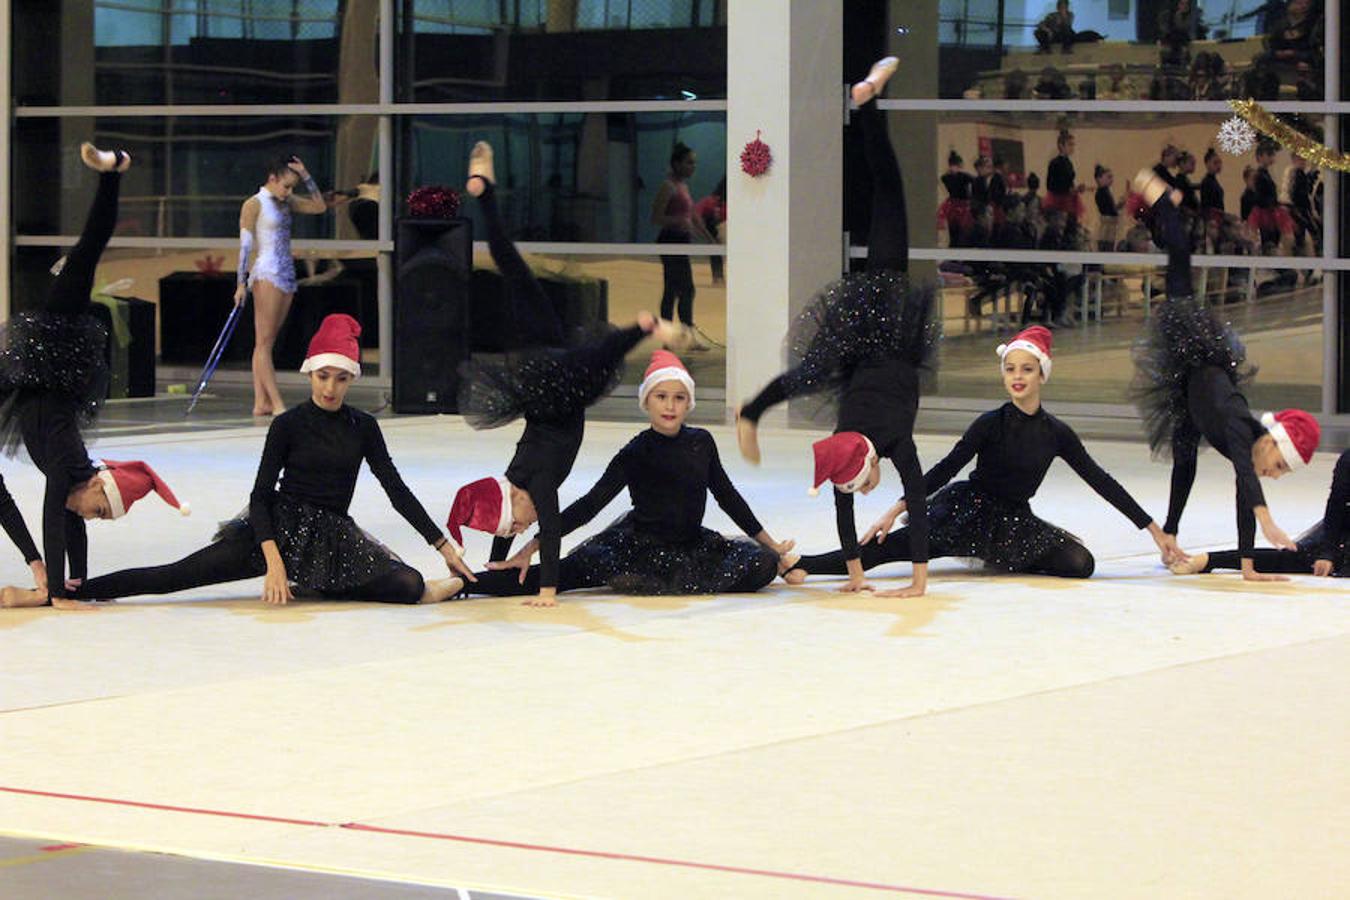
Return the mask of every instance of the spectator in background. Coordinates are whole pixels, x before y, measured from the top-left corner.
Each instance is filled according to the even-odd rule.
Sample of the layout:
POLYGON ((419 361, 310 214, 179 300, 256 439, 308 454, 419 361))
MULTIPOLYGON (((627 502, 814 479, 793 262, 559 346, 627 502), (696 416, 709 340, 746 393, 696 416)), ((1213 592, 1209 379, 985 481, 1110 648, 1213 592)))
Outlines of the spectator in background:
POLYGON ((1256 204, 1256 195, 1254 183, 1256 168, 1250 164, 1243 168, 1242 176, 1245 188, 1240 198, 1240 219, 1245 223, 1249 221, 1251 213, 1254 209, 1256 204))
POLYGON ((1051 66, 1047 66, 1042 71, 1040 79, 1033 89, 1033 98, 1054 100, 1069 99, 1072 95, 1072 91, 1063 73, 1051 66))
POLYGON ((1176 167, 1181 151, 1175 145, 1168 143, 1162 149, 1159 162, 1152 167, 1154 172, 1171 188, 1177 188, 1178 184, 1172 170, 1176 167))
POLYGON ((974 220, 974 233, 972 239, 972 246, 986 246, 992 231, 992 217, 990 197, 990 184, 993 172, 991 160, 986 156, 980 155, 974 160, 975 176, 972 185, 972 213, 974 220))
POLYGON ((1317 242, 1314 238, 1311 247, 1307 245, 1315 230, 1312 198, 1314 183, 1314 174, 1308 170, 1306 160, 1291 150, 1290 164, 1283 173, 1281 195, 1282 202, 1287 203, 1294 227, 1294 249, 1300 255, 1312 255, 1317 242))
POLYGON ((1105 87, 1097 91, 1097 98, 1108 100, 1138 99, 1139 91, 1131 85, 1126 76, 1126 70, 1123 64, 1117 62, 1108 64, 1102 71, 1108 77, 1105 87))
POLYGON ((1190 45, 1192 41, 1204 39, 1209 31, 1202 21, 1201 12, 1192 0, 1172 0, 1160 13, 1157 22, 1160 53, 1159 63, 1165 67, 1184 67, 1190 62, 1190 45))
POLYGON ((1119 206, 1111 191, 1113 183, 1113 172, 1099 164, 1094 168, 1094 179, 1096 184, 1095 201, 1099 218, 1098 238, 1097 245, 1099 251, 1110 252, 1114 250, 1118 239, 1119 221, 1119 206))
POLYGON ((1019 69, 1013 69, 1003 76, 1004 99, 1024 99, 1027 93, 1029 79, 1027 73, 1019 69))
MULTIPOLYGON (((723 176, 710 194, 700 199, 695 205, 694 214, 703 222, 706 232, 719 243, 724 243, 724 228, 727 217, 726 192, 726 177, 723 176)), ((717 285, 724 283, 724 257, 720 255, 708 256, 711 270, 712 284, 717 285)))
POLYGON ((1278 151, 1278 144, 1267 138, 1258 143, 1256 151, 1257 168, 1253 176, 1254 207, 1247 221, 1259 232, 1263 254, 1270 255, 1277 252, 1286 235, 1293 236, 1294 224, 1292 218, 1284 207, 1280 206, 1278 190, 1270 170, 1278 151))
POLYGON ((1229 96, 1225 81, 1227 66, 1224 60, 1217 52, 1203 51, 1196 55, 1191 67, 1190 82, 1190 93, 1193 100, 1222 100, 1229 96))
POLYGON ((1086 187, 1076 184, 1076 173, 1070 157, 1076 148, 1076 139, 1068 129, 1061 129, 1057 139, 1058 155, 1052 159, 1048 165, 1046 183, 1047 196, 1041 207, 1047 212, 1056 211, 1064 213, 1069 227, 1076 227, 1083 214, 1082 202, 1079 195, 1086 187))
POLYGON ((974 178, 963 170, 963 159, 953 147, 948 154, 947 171, 940 179, 948 194, 938 211, 939 219, 946 223, 950 247, 960 247, 969 246, 969 240, 974 227, 971 201, 974 178))
POLYGON ((1054 12, 1048 14, 1038 23, 1033 33, 1038 45, 1037 53, 1050 53, 1054 44, 1059 44, 1063 53, 1071 53, 1075 35, 1073 25, 1074 15, 1070 8, 1069 0, 1058 0, 1054 12))
POLYGON ((1007 163, 1001 156, 995 155, 992 161, 992 172, 989 179, 988 190, 994 228, 995 232, 1005 222, 1008 201, 1007 163))
POLYGON ((1211 146, 1206 152, 1204 158, 1206 173, 1200 184, 1200 205, 1201 215, 1204 222, 1206 239, 1211 247, 1217 247, 1221 229, 1226 212, 1224 190, 1217 176, 1222 170, 1223 161, 1221 155, 1211 146))

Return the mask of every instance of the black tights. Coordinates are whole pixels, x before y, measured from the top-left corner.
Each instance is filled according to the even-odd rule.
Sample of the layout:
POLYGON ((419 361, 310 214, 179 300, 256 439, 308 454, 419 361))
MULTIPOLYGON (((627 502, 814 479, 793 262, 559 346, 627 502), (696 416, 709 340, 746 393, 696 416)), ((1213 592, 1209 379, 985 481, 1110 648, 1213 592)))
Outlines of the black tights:
POLYGON ((1165 194, 1154 204, 1153 211, 1160 241, 1168 252, 1168 262, 1166 278, 1166 290, 1169 297, 1188 297, 1194 294, 1191 270, 1191 240, 1179 212, 1165 194))
POLYGON ((116 172, 100 173, 98 187, 82 233, 77 243, 68 253, 63 267, 50 286, 47 302, 47 309, 54 312, 73 313, 84 312, 90 305, 96 269, 101 255, 113 233, 117 221, 121 174, 116 172))
MULTIPOLYGON (((1089 578, 1095 570, 1095 561, 1090 551, 1083 545, 1073 542, 1055 549, 1021 571, 1032 574, 1071 578, 1089 578)), ((911 560, 910 528, 902 528, 888 534, 884 542, 878 543, 874 540, 860 547, 861 561, 865 571, 886 563, 911 560)), ((795 567, 809 574, 847 574, 846 560, 841 549, 829 553, 802 557, 795 567)), ((933 540, 929 545, 929 560, 954 555, 953 550, 933 540)))
MULTIPOLYGON (((678 304, 679 321, 688 326, 693 326, 693 302, 696 291, 692 271, 692 259, 688 256, 662 255, 663 289, 660 305, 661 318, 673 319, 678 304)), ((657 238, 657 243, 691 243, 691 237, 688 233, 670 229, 662 229, 657 238)))
POLYGON ((1240 570, 1242 556, 1249 555, 1253 560, 1255 570, 1262 573, 1308 574, 1312 572, 1316 557, 1307 552, 1270 549, 1253 549, 1248 555, 1236 550, 1210 552, 1203 572, 1211 572, 1218 569, 1240 570))
MULTIPOLYGON (((872 209, 868 240, 867 271, 908 271, 908 231, 903 180, 900 167, 887 133, 884 117, 873 100, 856 109, 855 116, 862 135, 865 156, 871 181, 872 209)), ((805 383, 806 379, 794 377, 794 373, 786 373, 776 377, 741 409, 741 415, 751 421, 758 421, 769 408, 792 397, 788 385, 805 383)))
POLYGON ((507 234, 495 196, 495 186, 485 179, 480 179, 486 188, 478 198, 487 229, 490 254, 504 280, 516 331, 516 342, 519 347, 540 346, 558 346, 564 343, 563 327, 552 302, 507 234))
MULTIPOLYGON (((539 590, 539 565, 533 565, 528 568, 524 583, 520 582, 518 569, 476 572, 477 583, 468 583, 466 593, 496 596, 520 596, 537 594, 539 590)), ((560 559, 557 591, 561 592, 606 586, 623 580, 623 573, 607 572, 596 566, 594 559, 580 557, 575 552, 560 559)), ((733 579, 712 577, 712 581, 727 584, 721 593, 753 593, 765 587, 777 576, 777 556, 771 552, 763 551, 753 555, 751 564, 745 566, 745 571, 733 579)), ((745 556, 734 552, 722 561, 727 574, 741 567, 745 556)))
MULTIPOLYGON (((144 594, 170 594, 202 586, 230 582, 263 575, 267 569, 255 553, 256 546, 249 537, 219 540, 176 562, 160 566, 124 570, 87 580, 75 595, 81 599, 106 600, 144 594)), ((424 582, 420 573, 400 561, 394 561, 391 570, 371 581, 344 592, 322 592, 324 596, 336 599, 365 600, 406 604, 419 603, 424 589, 424 582)))

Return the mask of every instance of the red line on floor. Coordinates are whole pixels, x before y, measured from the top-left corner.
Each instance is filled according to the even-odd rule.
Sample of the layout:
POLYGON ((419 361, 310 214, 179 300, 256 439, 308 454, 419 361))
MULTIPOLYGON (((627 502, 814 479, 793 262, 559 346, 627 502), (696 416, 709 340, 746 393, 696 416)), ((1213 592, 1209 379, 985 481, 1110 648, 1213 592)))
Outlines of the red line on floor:
POLYGON ((146 809, 258 821, 318 827, 330 827, 330 823, 307 820, 192 807, 159 804, 119 799, 0 786, 0 792, 33 796, 89 802, 146 809))
POLYGON ((85 844, 75 843, 64 843, 45 846, 38 848, 43 852, 56 852, 83 847, 85 844))
MULTIPOLYGON (((387 828, 357 823, 335 823, 194 807, 152 803, 113 798, 1 786, 0 792, 14 794, 112 805, 153 810, 313 827, 338 827, 352 831, 429 839, 602 859, 626 861, 851 887, 887 892, 966 900, 1011 900, 1005 897, 929 889, 808 874, 603 851, 590 850, 442 833, 387 828)), ((44 846, 43 851, 53 851, 82 846, 81 844, 44 846)))
POLYGON ((345 829, 393 835, 423 838, 614 860, 639 862, 677 867, 690 868, 861 888, 881 891, 968 900, 1010 900, 1010 898, 921 888, 798 873, 612 852, 589 850, 441 833, 386 828, 355 823, 345 823, 340 826, 345 829))

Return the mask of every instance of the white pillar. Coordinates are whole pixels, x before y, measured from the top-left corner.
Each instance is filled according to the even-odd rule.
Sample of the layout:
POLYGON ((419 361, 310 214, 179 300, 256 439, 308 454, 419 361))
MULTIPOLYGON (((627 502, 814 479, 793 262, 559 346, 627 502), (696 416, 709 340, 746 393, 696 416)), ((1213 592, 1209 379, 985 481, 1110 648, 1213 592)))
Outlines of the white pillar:
MULTIPOLYGON (((842 48, 842 10, 839 4, 807 0, 738 0, 728 5, 728 106, 727 121, 728 221, 727 256, 727 405, 748 399, 784 367, 783 339, 792 316, 823 286, 842 272, 842 165, 843 81, 840 71, 842 48), (772 150, 773 163, 769 173, 754 179, 740 171, 740 152, 758 131, 772 150)), ((778 408, 770 421, 785 421, 785 409, 778 408)))

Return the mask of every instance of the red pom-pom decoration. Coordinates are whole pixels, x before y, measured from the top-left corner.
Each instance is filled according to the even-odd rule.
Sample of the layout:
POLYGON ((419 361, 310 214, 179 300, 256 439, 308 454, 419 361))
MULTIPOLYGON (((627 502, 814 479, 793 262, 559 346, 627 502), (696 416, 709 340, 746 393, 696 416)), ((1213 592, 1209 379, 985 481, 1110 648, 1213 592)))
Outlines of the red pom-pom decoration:
POLYGON ((448 219, 456 217, 460 206, 460 194, 455 189, 440 185, 431 185, 418 188, 409 194, 407 202, 410 215, 417 218, 448 219))
POLYGON ((760 131, 757 130, 755 139, 745 145, 740 157, 742 171, 753 177, 759 177, 768 171, 772 163, 772 154, 769 146, 760 139, 760 131))

